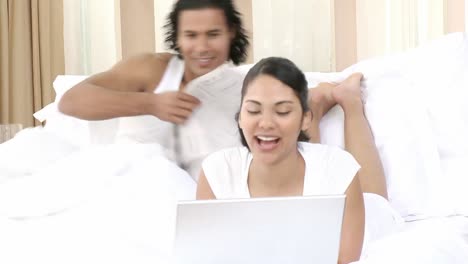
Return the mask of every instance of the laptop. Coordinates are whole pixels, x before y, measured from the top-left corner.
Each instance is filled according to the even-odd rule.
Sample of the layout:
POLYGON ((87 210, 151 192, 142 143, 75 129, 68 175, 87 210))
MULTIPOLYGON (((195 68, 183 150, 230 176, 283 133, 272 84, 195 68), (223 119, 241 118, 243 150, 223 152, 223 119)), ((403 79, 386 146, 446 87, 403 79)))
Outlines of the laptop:
POLYGON ((333 195, 331 196, 312 196, 263 198, 220 200, 186 201, 178 202, 174 256, 174 263, 179 264, 281 264, 290 263, 297 264, 314 263, 329 264, 337 264, 345 200, 345 195, 333 195))

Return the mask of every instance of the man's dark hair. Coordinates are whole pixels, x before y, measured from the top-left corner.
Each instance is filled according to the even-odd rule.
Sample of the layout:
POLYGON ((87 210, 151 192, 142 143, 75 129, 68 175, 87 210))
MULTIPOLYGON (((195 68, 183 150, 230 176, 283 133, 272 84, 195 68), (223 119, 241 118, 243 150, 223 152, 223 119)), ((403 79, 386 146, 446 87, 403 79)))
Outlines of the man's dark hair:
POLYGON ((185 10, 192 10, 208 8, 215 8, 223 10, 225 15, 228 27, 235 32, 235 37, 231 42, 229 55, 229 59, 236 65, 240 64, 246 60, 247 50, 249 43, 245 30, 243 27, 240 13, 236 9, 231 0, 178 0, 174 5, 172 11, 167 17, 167 21, 164 27, 166 29, 165 40, 166 45, 171 49, 179 53, 180 57, 180 51, 177 42, 177 33, 180 13, 185 10))

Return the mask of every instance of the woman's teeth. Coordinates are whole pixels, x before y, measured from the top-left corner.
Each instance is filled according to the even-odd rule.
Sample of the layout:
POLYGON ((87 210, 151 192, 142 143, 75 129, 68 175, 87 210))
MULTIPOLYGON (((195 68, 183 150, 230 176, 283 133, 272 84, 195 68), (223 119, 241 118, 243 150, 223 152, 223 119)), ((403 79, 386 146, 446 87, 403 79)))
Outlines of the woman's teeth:
POLYGON ((273 137, 261 136, 257 136, 257 138, 263 141, 274 141, 278 139, 277 137, 273 137))

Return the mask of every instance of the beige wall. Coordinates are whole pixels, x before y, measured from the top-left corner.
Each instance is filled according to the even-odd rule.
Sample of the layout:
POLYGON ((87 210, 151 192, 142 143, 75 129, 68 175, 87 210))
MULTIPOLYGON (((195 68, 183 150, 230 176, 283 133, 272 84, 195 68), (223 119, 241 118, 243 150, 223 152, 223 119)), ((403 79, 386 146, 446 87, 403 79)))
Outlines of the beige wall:
POLYGON ((164 43, 165 35, 165 31, 163 27, 166 23, 166 19, 173 5, 176 0, 154 0, 154 14, 155 20, 154 18, 155 24, 155 43, 156 47, 155 48, 156 52, 163 52, 168 51, 164 43))
POLYGON ((154 10, 154 0, 120 0, 120 14, 121 36, 121 46, 122 58, 127 58, 136 54, 147 52, 155 52, 155 33, 154 10))
POLYGON ((465 31, 465 18, 466 8, 465 10, 466 1, 464 0, 446 0, 445 13, 446 11, 445 30, 447 33, 452 32, 456 32, 465 31))
POLYGON ((335 28, 336 70, 341 70, 355 62, 364 59, 385 54, 407 50, 430 40, 452 32, 466 31, 466 24, 468 24, 466 0, 387 0, 334 0, 335 28))
POLYGON ((286 57, 292 60, 304 71, 331 71, 334 67, 334 34, 332 30, 334 23, 332 19, 333 5, 331 1, 316 0, 300 1, 264 0, 256 0, 252 2, 253 24, 254 41, 253 42, 253 52, 254 62, 269 56, 279 56, 286 57))
POLYGON ((235 0, 236 7, 237 7, 239 11, 242 15, 243 23, 250 41, 250 45, 248 50, 248 54, 247 58, 246 63, 253 63, 253 44, 254 40, 253 31, 252 7, 252 0, 235 0))
POLYGON ((356 0, 335 0, 334 5, 335 21, 335 69, 338 71, 342 70, 357 61, 357 36, 356 27, 357 23, 356 16, 356 0))

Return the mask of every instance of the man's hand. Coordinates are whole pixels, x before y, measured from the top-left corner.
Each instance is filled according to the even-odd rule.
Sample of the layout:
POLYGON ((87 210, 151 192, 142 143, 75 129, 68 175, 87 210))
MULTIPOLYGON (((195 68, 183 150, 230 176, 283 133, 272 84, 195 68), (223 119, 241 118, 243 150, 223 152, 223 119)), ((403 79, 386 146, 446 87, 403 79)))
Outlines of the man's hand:
POLYGON ((162 120, 177 124, 181 124, 185 122, 190 116, 195 108, 200 105, 200 101, 195 97, 183 92, 178 91, 176 92, 165 92, 157 94, 153 94, 151 102, 148 106, 148 112, 162 120))

